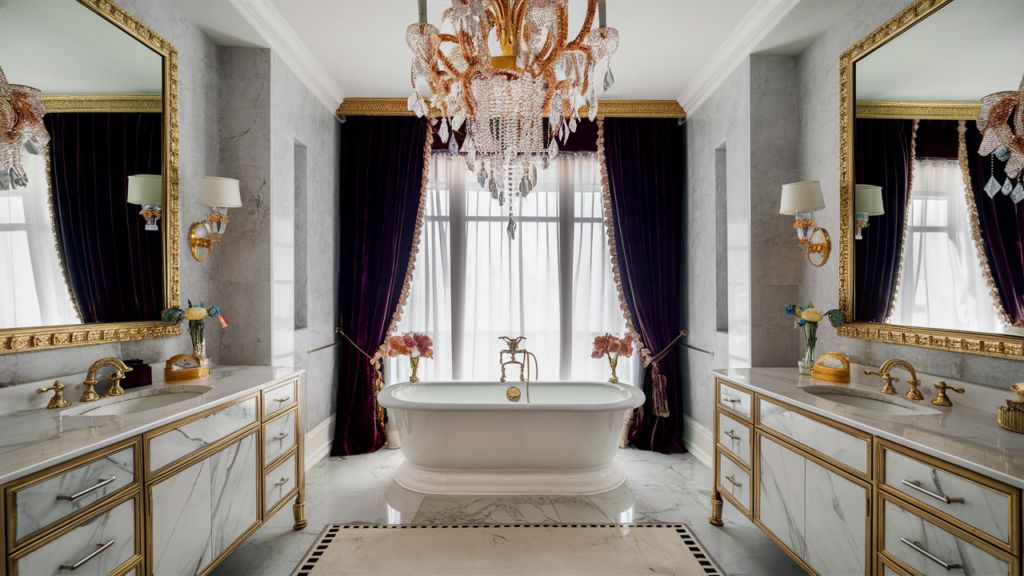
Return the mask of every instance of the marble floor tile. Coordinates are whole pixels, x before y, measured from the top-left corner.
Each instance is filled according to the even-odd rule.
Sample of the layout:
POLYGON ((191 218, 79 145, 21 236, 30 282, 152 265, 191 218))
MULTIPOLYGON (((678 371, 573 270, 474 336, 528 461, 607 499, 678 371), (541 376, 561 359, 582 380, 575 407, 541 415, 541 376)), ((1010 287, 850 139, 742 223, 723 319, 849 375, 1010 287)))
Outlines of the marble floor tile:
POLYGON ((733 576, 749 574, 772 575, 803 574, 803 570, 771 540, 726 501, 723 528, 709 525, 712 471, 690 454, 665 455, 629 449, 620 451, 618 456, 628 471, 625 485, 606 493, 588 496, 432 496, 411 492, 393 482, 394 469, 403 461, 400 450, 383 450, 367 455, 323 459, 307 472, 307 529, 293 532, 290 509, 285 507, 214 570, 212 575, 289 575, 326 523, 433 524, 514 523, 686 523, 723 570, 733 576))

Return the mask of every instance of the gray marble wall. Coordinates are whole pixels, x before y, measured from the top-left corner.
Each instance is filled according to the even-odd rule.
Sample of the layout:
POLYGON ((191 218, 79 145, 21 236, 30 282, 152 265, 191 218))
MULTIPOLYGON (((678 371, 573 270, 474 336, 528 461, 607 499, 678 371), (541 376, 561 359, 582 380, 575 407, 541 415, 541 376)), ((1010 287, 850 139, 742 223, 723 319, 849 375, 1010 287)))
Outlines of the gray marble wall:
MULTIPOLYGON (((797 59, 798 103, 800 115, 798 157, 800 180, 820 180, 828 209, 817 214, 820 224, 833 233, 834 253, 829 263, 822 268, 814 268, 805 262, 800 265, 799 297, 801 301, 814 300, 816 305, 827 309, 836 306, 838 299, 839 164, 839 56, 848 48, 909 5, 907 0, 873 0, 859 5, 804 51, 797 59)), ((845 354, 854 362, 871 365, 879 365, 889 358, 898 357, 908 360, 923 372, 999 387, 1004 387, 1019 381, 1024 362, 992 359, 981 356, 938 351, 838 337, 832 328, 823 326, 818 331, 818 352, 836 351, 845 354)), ((796 341, 801 348, 800 336, 796 333, 786 337, 796 341)))
MULTIPOLYGON (((207 210, 196 203, 199 179, 203 175, 216 175, 219 165, 218 106, 219 94, 217 45, 196 26, 166 2, 149 0, 117 0, 118 4, 175 46, 178 51, 179 75, 179 121, 180 217, 182 240, 182 256, 180 263, 182 297, 212 301, 216 295, 217 271, 210 263, 200 264, 188 256, 187 243, 184 238, 191 223, 202 220, 207 210)), ((137 358, 153 362, 190 350, 191 346, 186 328, 181 337, 5 355, 0 356, 0 385, 13 385, 84 371, 99 357, 112 356, 124 359, 137 358)), ((208 329, 208 355, 218 362, 219 329, 208 329)))
POLYGON ((340 346, 307 354, 308 350, 334 342, 337 337, 334 332, 338 317, 338 261, 340 234, 336 224, 340 186, 340 124, 334 114, 323 106, 278 56, 272 58, 271 148, 272 162, 272 218, 273 256, 272 260, 273 290, 272 355, 274 365, 291 365, 306 369, 307 430, 326 420, 334 412, 337 377, 336 369, 342 350, 340 346), (295 261, 297 257, 305 258, 306 281, 307 329, 295 329, 295 261), (295 142, 305 145, 306 161, 306 203, 295 203, 295 142), (305 211, 305 238, 296 242, 296 208, 305 211))
POLYGON ((230 221, 227 232, 221 241, 214 246, 214 253, 207 264, 218 270, 217 279, 222 310, 232 323, 223 332, 220 345, 220 363, 237 365, 272 365, 271 342, 271 196, 271 50, 256 48, 220 47, 218 57, 220 70, 219 133, 220 169, 217 176, 239 179, 243 207, 228 210, 230 221))

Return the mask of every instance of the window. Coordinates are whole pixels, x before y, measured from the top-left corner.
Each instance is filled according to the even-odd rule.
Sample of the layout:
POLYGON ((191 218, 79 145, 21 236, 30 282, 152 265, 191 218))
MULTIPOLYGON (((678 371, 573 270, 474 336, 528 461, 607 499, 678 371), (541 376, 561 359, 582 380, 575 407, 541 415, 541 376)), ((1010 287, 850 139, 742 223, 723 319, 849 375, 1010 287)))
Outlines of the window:
MULTIPOLYGON (((501 207, 467 170, 464 159, 435 154, 432 161, 426 211, 410 296, 397 332, 425 332, 434 339, 435 358, 419 363, 418 375, 425 380, 495 380, 500 376, 499 353, 506 345, 498 337, 525 335, 524 346, 536 355, 541 380, 607 380, 610 370, 606 359, 596 360, 590 357, 594 337, 608 332, 622 336, 625 330, 612 273, 604 221, 599 162, 593 156, 563 157, 538 173, 538 184, 523 202, 514 202, 517 225, 514 242, 507 237, 508 205, 501 207)), ((391 381, 407 380, 410 370, 407 358, 390 360, 391 381)), ((621 359, 617 372, 622 380, 629 380, 636 353, 629 361, 621 359)), ((509 379, 518 379, 518 374, 508 374, 509 379)))
POLYGON ((971 231, 970 219, 962 174, 957 160, 933 159, 919 159, 914 162, 913 187, 907 225, 900 291, 896 299, 893 321, 904 325, 986 332, 1003 332, 1005 326, 999 319, 984 277, 971 231))

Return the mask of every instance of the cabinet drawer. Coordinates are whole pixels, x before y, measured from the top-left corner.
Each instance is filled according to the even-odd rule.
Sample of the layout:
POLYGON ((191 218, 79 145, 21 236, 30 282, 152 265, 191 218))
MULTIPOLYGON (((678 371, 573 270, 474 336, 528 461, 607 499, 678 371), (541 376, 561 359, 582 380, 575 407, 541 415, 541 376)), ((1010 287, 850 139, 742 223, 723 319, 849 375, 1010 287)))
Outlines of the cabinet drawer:
POLYGON ((728 495, 735 505, 741 508, 744 513, 749 515, 751 508, 751 483, 749 474, 729 458, 719 453, 719 485, 721 490, 728 495))
POLYGON ((916 513, 884 496, 884 501, 882 522, 883 530, 880 540, 882 550, 924 576, 937 575, 1008 575, 1017 573, 1016 561, 1010 556, 974 544, 962 533, 951 527, 940 526, 939 522, 926 519, 922 513, 916 513))
POLYGON ((297 475, 296 456, 293 454, 276 467, 265 475, 265 509, 268 514, 274 512, 285 499, 290 498, 297 485, 297 475))
POLYGON ((719 380, 718 404, 731 410, 747 418, 751 418, 751 403, 752 397, 751 393, 735 387, 719 380))
POLYGON ((297 430, 297 410, 293 409, 264 424, 264 466, 270 465, 276 459, 290 450, 296 444, 297 430))
POLYGON ((258 422, 258 400, 255 395, 247 399, 229 406, 211 411, 185 424, 159 430, 146 434, 148 471, 156 471, 188 455, 205 448, 253 423, 258 422))
POLYGON ((963 475, 930 464, 888 446, 882 446, 882 480, 884 485, 904 495, 923 507, 947 516, 949 520, 970 531, 979 531, 990 537, 994 542, 1011 551, 1010 528, 1012 515, 1010 510, 1016 507, 1015 491, 1008 487, 1001 491, 995 484, 991 487, 970 480, 963 475))
POLYGON ((8 487, 9 503, 14 513, 9 532, 19 545, 29 536, 93 505, 99 506, 124 487, 136 484, 136 442, 128 446, 97 451, 96 456, 90 455, 85 463, 69 468, 64 465, 58 465, 42 473, 36 480, 30 479, 26 485, 8 487), (63 470, 56 473, 52 470, 63 470))
POLYGON ((264 419, 271 418, 296 405, 298 380, 293 380, 272 388, 263 391, 264 419))
POLYGON ((136 529, 138 498, 133 497, 83 522, 57 538, 33 549, 17 558, 11 560, 12 573, 23 575, 46 575, 71 574, 89 576, 106 575, 118 568, 136 561, 137 548, 140 543, 136 541, 136 529))
POLYGON ((751 466, 751 431, 748 425, 741 423, 722 412, 718 413, 718 425, 719 443, 721 447, 737 457, 747 466, 751 466))
POLYGON ((839 465, 844 466, 864 475, 869 473, 870 436, 858 436, 812 418, 796 410, 761 397, 758 400, 758 425, 790 439, 819 454, 839 465))

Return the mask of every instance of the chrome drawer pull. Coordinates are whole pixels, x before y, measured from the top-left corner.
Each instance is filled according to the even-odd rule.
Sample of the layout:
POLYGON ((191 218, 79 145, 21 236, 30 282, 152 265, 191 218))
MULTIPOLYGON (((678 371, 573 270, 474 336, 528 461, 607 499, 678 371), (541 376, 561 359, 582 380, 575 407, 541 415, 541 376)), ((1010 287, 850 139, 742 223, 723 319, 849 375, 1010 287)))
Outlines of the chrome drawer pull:
POLYGON ((742 439, 741 438, 733 434, 734 433, 730 430, 731 431, 725 431, 724 434, 726 435, 734 441, 739 441, 742 439))
POLYGON ((959 564, 947 564, 921 547, 920 542, 912 542, 905 538, 901 538, 900 541, 909 546, 929 559, 938 564, 947 570, 961 569, 964 567, 959 564))
POLYGON ((74 501, 81 497, 101 488, 115 481, 117 476, 113 476, 107 479, 101 479, 97 484, 78 493, 70 496, 60 495, 56 496, 56 500, 61 500, 74 501))
POLYGON ((742 487, 742 483, 738 482, 731 476, 726 476, 726 479, 730 481, 734 486, 738 487, 742 487))
POLYGON ((113 545, 115 541, 112 540, 104 544, 96 544, 99 548, 73 565, 60 565, 59 570, 69 570, 74 571, 113 545))
POLYGON ((273 438, 275 440, 282 440, 286 438, 290 434, 286 431, 283 431, 278 435, 273 438))
POLYGON ((921 486, 919 481, 914 480, 912 481, 904 479, 901 483, 920 492, 943 502, 946 504, 955 503, 963 503, 966 501, 962 498, 952 498, 934 493, 921 486))
POLYGON ((282 478, 274 485, 276 486, 280 486, 285 484, 291 479, 289 478, 282 478))
POLYGON ((282 403, 286 402, 290 400, 290 397, 285 397, 283 398, 278 398, 273 400, 273 401, 278 403, 282 403))

